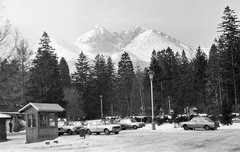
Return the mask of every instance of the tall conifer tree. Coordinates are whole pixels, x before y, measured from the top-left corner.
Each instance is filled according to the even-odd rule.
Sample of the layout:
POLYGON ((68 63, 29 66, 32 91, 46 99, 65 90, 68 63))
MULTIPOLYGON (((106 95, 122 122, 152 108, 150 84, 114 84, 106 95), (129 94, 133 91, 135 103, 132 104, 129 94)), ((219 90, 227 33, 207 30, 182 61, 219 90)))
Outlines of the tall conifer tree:
POLYGON ((30 97, 30 101, 33 102, 54 103, 59 103, 61 106, 62 98, 64 97, 62 84, 60 75, 60 71, 56 54, 54 54, 53 50, 54 50, 50 45, 50 38, 46 32, 44 32, 41 39, 40 40, 40 46, 38 49, 37 54, 34 60, 33 61, 33 66, 30 70, 29 86, 27 95, 30 97))
POLYGON ((116 108, 116 103, 115 105, 116 97, 116 75, 115 71, 114 64, 112 61, 111 57, 109 57, 107 61, 106 68, 106 73, 107 85, 107 89, 106 94, 108 98, 108 101, 110 108, 109 114, 111 115, 115 115, 114 112, 116 108))
POLYGON ((196 104, 201 104, 202 102, 205 106, 206 104, 206 85, 207 71, 206 73, 207 65, 207 57, 205 53, 201 51, 200 45, 197 50, 196 54, 193 60, 193 67, 195 76, 194 81, 195 86, 194 87, 196 92, 195 93, 196 104))
POLYGON ((64 57, 62 57, 60 61, 60 65, 59 63, 61 78, 63 87, 65 88, 69 88, 71 85, 71 79, 68 65, 64 57))
POLYGON ((222 23, 220 23, 218 28, 220 29, 221 35, 219 36, 218 43, 221 53, 220 64, 222 68, 221 73, 222 77, 224 81, 225 89, 227 93, 228 94, 224 93, 227 98, 227 100, 231 101, 233 103, 238 104, 238 101, 239 91, 237 87, 237 79, 239 79, 240 78, 239 73, 239 68, 240 63, 239 61, 240 53, 239 49, 240 31, 239 27, 240 27, 239 21, 236 14, 234 10, 230 9, 229 5, 224 10, 224 16, 221 18, 223 19, 222 23))
POLYGON ((126 115, 130 115, 132 114, 131 107, 131 98, 130 98, 132 86, 133 83, 132 80, 133 79, 135 74, 134 75, 134 70, 132 62, 127 52, 124 52, 122 55, 121 59, 118 64, 118 85, 119 97, 122 103, 122 108, 126 110, 127 108, 127 111, 124 111, 128 114, 126 115))
POLYGON ((75 64, 76 68, 76 72, 72 75, 73 79, 73 82, 76 87, 77 85, 77 87, 80 92, 84 92, 84 91, 86 87, 87 81, 89 80, 90 70, 89 62, 86 56, 83 52, 81 52, 78 59, 77 58, 77 62, 75 64))

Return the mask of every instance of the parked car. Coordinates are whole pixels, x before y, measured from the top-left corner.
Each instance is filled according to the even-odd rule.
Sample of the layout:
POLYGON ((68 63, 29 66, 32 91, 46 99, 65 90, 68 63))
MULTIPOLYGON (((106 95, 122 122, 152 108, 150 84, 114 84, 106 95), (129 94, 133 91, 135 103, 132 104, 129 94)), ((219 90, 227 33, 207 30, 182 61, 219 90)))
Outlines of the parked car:
POLYGON ((111 133, 118 134, 120 132, 121 128, 121 126, 117 124, 112 124, 108 121, 103 120, 99 119, 101 120, 96 120, 86 121, 83 123, 84 129, 85 129, 87 134, 90 135, 93 133, 99 134, 102 133, 106 133, 104 134, 109 135, 111 133))
POLYGON ((145 126, 145 123, 143 122, 138 122, 133 118, 124 118, 122 119, 117 123, 120 124, 123 130, 126 129, 130 128, 134 129, 141 128, 145 126))
POLYGON ((240 123, 240 116, 232 118, 232 122, 235 123, 240 123))
POLYGON ((180 122, 179 125, 179 126, 184 128, 184 130, 199 128, 204 128, 206 130, 216 130, 219 126, 220 128, 219 123, 220 122, 215 121, 215 122, 210 119, 211 118, 198 116, 193 118, 189 121, 180 122))
POLYGON ((60 136, 64 134, 64 132, 62 127, 58 127, 58 135, 60 136))
POLYGON ((235 123, 240 123, 240 114, 238 113, 233 113, 231 114, 232 118, 232 122, 235 123))
POLYGON ((82 127, 82 123, 80 122, 74 122, 68 121, 64 121, 62 125, 62 122, 59 122, 58 125, 58 129, 60 133, 60 135, 64 135, 62 134, 67 133, 69 135, 71 135, 75 133, 79 134, 80 130, 82 127))

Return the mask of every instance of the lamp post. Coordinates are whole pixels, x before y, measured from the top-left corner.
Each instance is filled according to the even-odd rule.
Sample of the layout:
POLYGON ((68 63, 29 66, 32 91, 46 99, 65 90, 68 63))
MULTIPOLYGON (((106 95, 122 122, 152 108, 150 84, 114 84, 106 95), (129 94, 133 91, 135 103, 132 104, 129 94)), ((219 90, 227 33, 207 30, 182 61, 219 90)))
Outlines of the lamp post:
POLYGON ((153 87, 152 80, 153 82, 153 77, 155 73, 155 72, 151 70, 148 72, 151 84, 151 99, 152 113, 152 130, 156 130, 155 126, 154 117, 154 113, 153 98, 153 87))
POLYGON ((100 97, 101 105, 101 118, 103 118, 103 109, 102 102, 103 96, 102 95, 98 96, 100 97))
POLYGON ((169 116, 171 113, 171 105, 170 96, 168 96, 169 104, 169 116))

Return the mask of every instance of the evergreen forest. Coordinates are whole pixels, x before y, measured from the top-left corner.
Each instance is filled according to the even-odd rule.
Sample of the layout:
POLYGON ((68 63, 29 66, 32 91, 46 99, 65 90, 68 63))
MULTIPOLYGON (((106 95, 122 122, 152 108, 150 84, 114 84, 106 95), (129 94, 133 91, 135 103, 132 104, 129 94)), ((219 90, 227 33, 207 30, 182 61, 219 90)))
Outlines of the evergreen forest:
POLYGON ((193 106, 197 107, 199 112, 218 116, 222 115, 227 124, 228 122, 228 116, 234 112, 240 112, 240 23, 234 11, 228 6, 223 10, 222 22, 216 25, 216 30, 219 34, 219 38, 215 38, 208 54, 204 53, 199 45, 192 59, 187 58, 184 50, 181 52, 176 53, 169 47, 162 50, 153 50, 151 56, 151 61, 148 67, 134 66, 128 53, 124 52, 121 57, 120 61, 112 61, 111 57, 107 57, 100 54, 96 55, 94 61, 90 63, 83 50, 79 55, 75 65, 76 69, 74 73, 70 73, 68 64, 63 56, 60 60, 54 52, 54 48, 51 45, 51 39, 47 32, 43 32, 42 36, 39 40, 39 46, 38 50, 31 50, 25 40, 19 38, 19 33, 12 29, 10 22, 6 21, 0 30, 0 49, 3 54, 0 58, 0 111, 17 111, 29 102, 46 103, 58 103, 66 110, 60 116, 73 120, 84 117, 90 119, 101 118, 101 103, 104 116, 130 116, 143 115, 147 116, 151 115, 151 96, 150 81, 148 73, 151 70, 155 72, 153 79, 153 90, 154 114, 158 115, 161 110, 168 115, 171 109, 177 114, 183 114, 186 107, 193 106))

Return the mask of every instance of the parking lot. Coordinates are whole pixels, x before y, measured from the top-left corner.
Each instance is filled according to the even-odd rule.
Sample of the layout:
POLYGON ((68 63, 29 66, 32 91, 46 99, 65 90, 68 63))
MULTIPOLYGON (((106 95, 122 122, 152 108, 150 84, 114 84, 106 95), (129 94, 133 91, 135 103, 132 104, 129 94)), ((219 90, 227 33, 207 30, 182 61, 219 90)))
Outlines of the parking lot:
POLYGON ((86 152, 103 152, 107 151, 116 152, 129 152, 142 151, 146 152, 157 151, 176 152, 180 151, 191 152, 193 151, 200 152, 204 151, 213 152, 217 151, 220 152, 230 151, 228 152, 240 151, 240 140, 239 142, 240 134, 239 130, 240 128, 240 124, 236 123, 231 126, 222 126, 215 131, 206 131, 202 129, 190 130, 186 131, 181 128, 174 128, 172 124, 167 124, 160 126, 156 126, 156 130, 151 130, 151 126, 149 123, 146 127, 135 130, 124 130, 117 134, 112 134, 108 135, 102 134, 98 135, 94 134, 90 135, 87 135, 85 139, 77 135, 65 135, 61 136, 54 140, 48 141, 49 145, 46 144, 47 141, 36 143, 29 144, 25 144, 25 133, 19 133, 8 135, 8 141, 0 143, 1 152, 39 152, 44 150, 46 152, 62 152, 67 151, 73 152, 77 151, 86 152))

